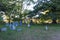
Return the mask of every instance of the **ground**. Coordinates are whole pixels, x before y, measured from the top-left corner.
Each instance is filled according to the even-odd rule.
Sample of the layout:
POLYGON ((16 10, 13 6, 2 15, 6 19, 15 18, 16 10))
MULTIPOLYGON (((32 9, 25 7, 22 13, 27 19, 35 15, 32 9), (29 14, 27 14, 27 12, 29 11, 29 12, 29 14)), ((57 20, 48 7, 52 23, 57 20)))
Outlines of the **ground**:
POLYGON ((49 24, 48 26, 48 30, 45 30, 45 28, 46 24, 43 24, 39 25, 31 25, 31 27, 29 28, 26 26, 20 26, 16 28, 20 28, 24 29, 19 32, 15 31, 17 30, 13 31, 8 29, 8 31, 6 32, 0 32, 0 40, 60 40, 60 24, 49 24))

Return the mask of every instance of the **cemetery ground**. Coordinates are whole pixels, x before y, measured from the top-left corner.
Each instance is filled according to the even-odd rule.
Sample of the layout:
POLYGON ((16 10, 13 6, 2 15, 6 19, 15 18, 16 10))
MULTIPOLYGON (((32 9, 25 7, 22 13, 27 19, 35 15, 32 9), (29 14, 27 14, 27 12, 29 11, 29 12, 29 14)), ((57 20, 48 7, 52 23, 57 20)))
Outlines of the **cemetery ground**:
MULTIPOLYGON (((29 29, 28 27, 23 25, 24 26, 19 26, 15 29, 17 30, 10 30, 8 26, 7 28, 9 29, 5 32, 0 32, 0 40, 60 40, 60 24, 48 24, 47 27, 48 25, 48 30, 45 29, 46 24, 41 24, 39 25, 31 25, 31 27, 29 29), (23 29, 21 31, 17 31, 18 27, 19 28, 23 29)), ((1 24, 0 27, 2 26, 1 24)))

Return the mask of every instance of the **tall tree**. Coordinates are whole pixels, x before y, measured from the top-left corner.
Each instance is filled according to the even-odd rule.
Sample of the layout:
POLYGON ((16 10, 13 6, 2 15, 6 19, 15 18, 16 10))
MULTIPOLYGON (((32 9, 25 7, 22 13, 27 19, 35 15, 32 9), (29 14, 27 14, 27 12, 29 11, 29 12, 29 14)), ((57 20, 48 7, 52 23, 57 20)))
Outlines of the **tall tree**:
MULTIPOLYGON (((59 7, 60 8, 60 5, 59 4, 60 2, 59 0, 46 0, 44 1, 44 0, 41 0, 41 1, 39 0, 37 5, 33 8, 36 9, 31 14, 33 14, 33 16, 36 15, 38 12, 43 10, 43 13, 45 10, 49 10, 49 13, 47 13, 46 15, 43 15, 43 14, 41 15, 41 13, 40 13, 39 19, 40 17, 43 17, 48 19, 48 18, 51 18, 53 20, 53 23, 56 23, 56 20, 58 18, 58 14, 59 14, 58 11, 60 11, 59 7), (56 14, 57 14, 57 15, 56 14), (48 18, 47 18, 48 17, 48 18)), ((59 17, 60 17, 60 16, 59 17)))

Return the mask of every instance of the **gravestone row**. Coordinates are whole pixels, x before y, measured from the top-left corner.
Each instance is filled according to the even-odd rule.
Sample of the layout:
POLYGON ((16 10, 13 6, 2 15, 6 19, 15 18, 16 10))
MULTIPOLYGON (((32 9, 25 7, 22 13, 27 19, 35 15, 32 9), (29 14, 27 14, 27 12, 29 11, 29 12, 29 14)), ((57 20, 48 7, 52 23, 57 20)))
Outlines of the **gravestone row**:
MULTIPOLYGON (((9 30, 16 30, 17 26, 22 26, 22 22, 21 20, 18 24, 17 20, 16 22, 10 23, 10 24, 8 23, 7 22, 5 26, 7 26, 11 29, 9 30)), ((4 28, 0 28, 0 31, 7 31, 7 27, 2 27, 4 28)), ((22 30, 22 28, 18 28, 17 30, 18 32, 22 30)), ((30 28, 30 24, 27 24, 28 28, 30 28)))

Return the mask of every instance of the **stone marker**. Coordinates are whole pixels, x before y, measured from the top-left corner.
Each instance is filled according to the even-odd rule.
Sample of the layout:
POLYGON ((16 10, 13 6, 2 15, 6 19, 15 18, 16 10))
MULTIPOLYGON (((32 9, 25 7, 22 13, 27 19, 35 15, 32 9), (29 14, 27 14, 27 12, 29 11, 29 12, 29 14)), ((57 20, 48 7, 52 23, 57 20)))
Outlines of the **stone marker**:
POLYGON ((22 21, 20 21, 20 26, 22 26, 22 21))
POLYGON ((2 31, 6 32, 8 30, 6 29, 8 28, 5 27, 1 28, 1 30, 2 31))
POLYGON ((28 24, 28 28, 30 28, 30 24, 28 24))
POLYGON ((12 24, 9 25, 11 26, 9 26, 11 30, 15 30, 16 28, 16 26, 12 24))
POLYGON ((21 28, 19 28, 18 27, 17 32, 19 32, 23 29, 21 28))
POLYGON ((13 24, 11 27, 11 30, 15 30, 16 28, 13 24))
POLYGON ((13 23, 15 24, 13 25, 18 26, 18 22, 17 21, 13 23))
POLYGON ((46 25, 45 29, 48 30, 48 26, 46 25))

